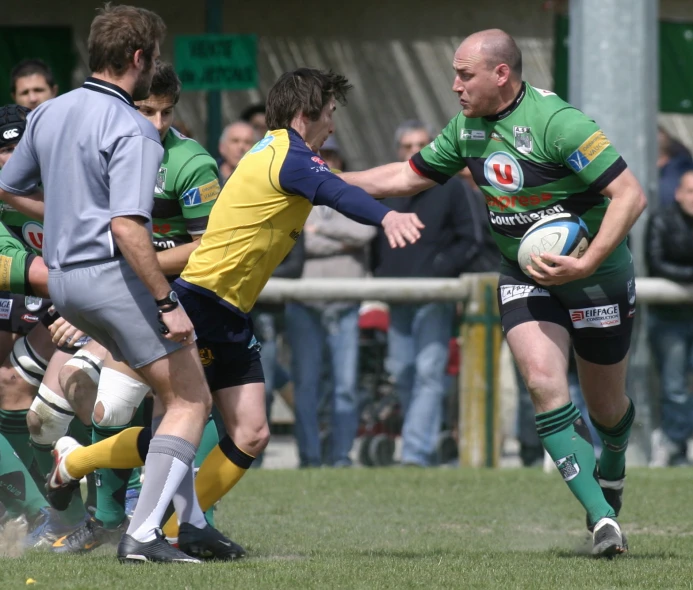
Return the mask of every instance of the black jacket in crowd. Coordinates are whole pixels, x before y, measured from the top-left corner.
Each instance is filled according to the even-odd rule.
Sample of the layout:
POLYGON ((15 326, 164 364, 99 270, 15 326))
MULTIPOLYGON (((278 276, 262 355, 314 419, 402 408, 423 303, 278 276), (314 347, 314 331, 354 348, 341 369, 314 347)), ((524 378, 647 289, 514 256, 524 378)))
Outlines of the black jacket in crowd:
POLYGON ((646 252, 648 269, 650 276, 663 278, 682 283, 693 283, 693 218, 685 213, 677 202, 658 210, 652 214, 649 220, 646 236, 646 252))
POLYGON ((456 277, 465 272, 482 272, 494 270, 501 257, 490 236, 483 198, 481 194, 474 191, 458 177, 453 177, 447 183, 433 187, 411 197, 399 197, 386 199, 382 202, 393 210, 404 213, 416 213, 425 226, 419 241, 404 248, 391 249, 382 228, 378 233, 373 248, 373 269, 375 277, 456 277))

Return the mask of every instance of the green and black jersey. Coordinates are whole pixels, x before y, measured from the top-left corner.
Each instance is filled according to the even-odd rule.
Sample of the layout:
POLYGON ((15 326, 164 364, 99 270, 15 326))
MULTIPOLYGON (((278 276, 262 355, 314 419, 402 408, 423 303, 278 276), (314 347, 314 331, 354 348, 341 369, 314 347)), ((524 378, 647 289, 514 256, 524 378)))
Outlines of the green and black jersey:
POLYGON ((35 253, 40 255, 42 251, 43 237, 43 227, 41 223, 19 212, 0 200, 0 220, 12 233, 16 238, 20 239, 23 244, 35 253))
MULTIPOLYGON (((598 232, 609 202, 601 193, 627 166, 595 122, 551 92, 537 89, 523 82, 522 91, 508 108, 492 117, 467 118, 461 113, 452 120, 435 140, 412 158, 411 163, 416 172, 442 184, 464 167, 468 167, 475 181, 485 195, 492 234, 505 258, 516 263, 520 240, 529 227, 544 216, 555 213, 568 212, 578 215, 586 222, 592 236, 598 232)), ((624 242, 601 267, 606 270, 629 261, 629 255, 624 242)))
POLYGON ((164 157, 157 178, 154 194, 153 223, 153 237, 155 247, 158 251, 175 247, 192 241, 192 236, 204 233, 210 212, 220 192, 217 163, 198 142, 184 136, 171 127, 164 140, 164 157))

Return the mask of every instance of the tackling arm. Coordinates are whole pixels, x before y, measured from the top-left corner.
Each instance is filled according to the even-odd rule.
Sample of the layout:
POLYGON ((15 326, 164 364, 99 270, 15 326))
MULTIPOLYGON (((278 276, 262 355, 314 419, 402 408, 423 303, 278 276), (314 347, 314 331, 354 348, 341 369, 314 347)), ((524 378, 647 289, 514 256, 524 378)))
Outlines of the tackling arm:
POLYGON ((380 198, 398 196, 411 196, 435 185, 434 181, 419 174, 414 170, 409 161, 388 164, 360 172, 348 172, 338 175, 346 182, 361 188, 374 197, 380 198))

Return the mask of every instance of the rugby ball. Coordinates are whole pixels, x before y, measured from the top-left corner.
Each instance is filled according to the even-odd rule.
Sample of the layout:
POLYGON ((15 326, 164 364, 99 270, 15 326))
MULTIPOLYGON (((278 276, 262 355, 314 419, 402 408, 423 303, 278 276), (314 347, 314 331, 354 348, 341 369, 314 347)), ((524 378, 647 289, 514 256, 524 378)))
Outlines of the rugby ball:
POLYGON ((543 251, 559 255, 579 258, 583 255, 589 244, 589 231, 584 221, 579 217, 571 213, 563 212, 547 216, 534 223, 526 232, 521 240, 518 252, 518 262, 523 272, 529 276, 526 266, 531 265, 536 268, 531 258, 532 254, 539 256, 543 251))

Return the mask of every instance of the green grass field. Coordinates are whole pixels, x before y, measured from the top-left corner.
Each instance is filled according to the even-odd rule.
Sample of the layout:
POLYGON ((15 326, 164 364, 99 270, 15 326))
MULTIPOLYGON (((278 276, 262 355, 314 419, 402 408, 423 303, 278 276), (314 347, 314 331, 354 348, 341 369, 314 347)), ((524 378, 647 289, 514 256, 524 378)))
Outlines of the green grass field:
POLYGON ((693 588, 693 474, 688 469, 630 470, 621 522, 629 537, 630 554, 609 561, 590 558, 583 512, 557 474, 547 476, 537 469, 488 470, 394 468, 376 469, 284 471, 253 470, 225 500, 217 513, 217 526, 247 548, 250 557, 240 562, 166 566, 156 565, 122 566, 116 560, 114 547, 102 547, 90 555, 66 557, 35 551, 14 559, 0 558, 0 588, 130 588, 134 590, 200 588, 286 589, 379 588, 530 588, 535 590, 563 588, 693 588), (29 577, 37 583, 26 586, 29 577))

